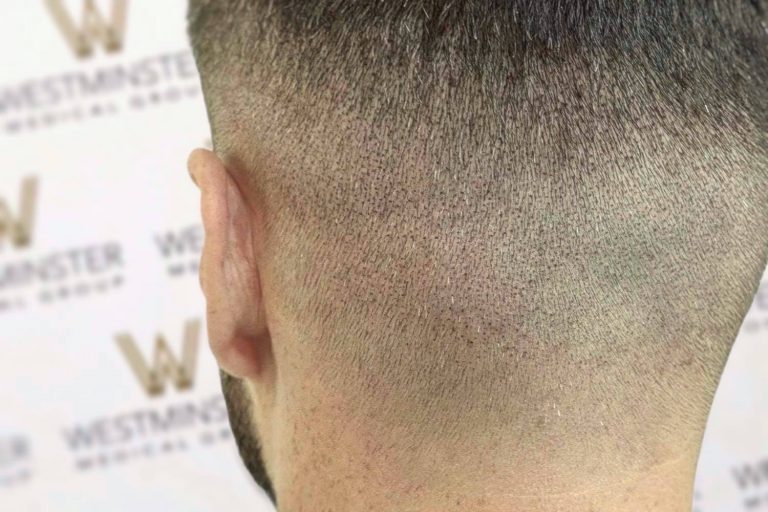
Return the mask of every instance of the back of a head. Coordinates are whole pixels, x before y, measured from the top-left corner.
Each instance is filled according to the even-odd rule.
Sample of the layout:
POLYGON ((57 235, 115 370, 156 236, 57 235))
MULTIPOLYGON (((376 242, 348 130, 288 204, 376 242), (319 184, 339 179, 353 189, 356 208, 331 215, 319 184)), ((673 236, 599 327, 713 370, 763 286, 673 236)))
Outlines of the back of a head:
POLYGON ((414 459, 420 447, 501 442, 534 469, 530 482, 545 475, 570 475, 586 484, 596 473, 642 469, 675 457, 680 446, 698 444, 722 369, 765 266, 768 235, 768 31, 763 0, 606 1, 573 0, 441 1, 315 0, 199 1, 190 7, 190 34, 201 74, 217 152, 250 173, 252 187, 265 202, 270 280, 283 294, 274 300, 296 331, 295 368, 313 368, 331 393, 344 396, 378 437, 396 436, 414 459))

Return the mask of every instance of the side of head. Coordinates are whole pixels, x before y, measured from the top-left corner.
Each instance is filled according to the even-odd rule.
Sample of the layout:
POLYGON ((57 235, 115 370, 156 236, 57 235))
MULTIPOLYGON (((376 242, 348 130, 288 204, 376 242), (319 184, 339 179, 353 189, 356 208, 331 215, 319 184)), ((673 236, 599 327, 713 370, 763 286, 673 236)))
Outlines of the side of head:
POLYGON ((719 375, 765 268, 768 229, 768 39, 764 1, 679 2, 437 1, 390 2, 317 0, 197 1, 190 3, 190 34, 203 85, 217 153, 195 152, 189 163, 202 192, 206 242, 200 276, 208 301, 209 339, 224 372, 232 422, 247 464, 263 483, 263 464, 281 501, 298 500, 296 487, 311 495, 313 478, 326 495, 350 496, 363 472, 370 485, 387 485, 410 501, 445 486, 475 494, 503 489, 519 494, 571 492, 616 472, 638 472, 685 454, 695 458, 719 375))

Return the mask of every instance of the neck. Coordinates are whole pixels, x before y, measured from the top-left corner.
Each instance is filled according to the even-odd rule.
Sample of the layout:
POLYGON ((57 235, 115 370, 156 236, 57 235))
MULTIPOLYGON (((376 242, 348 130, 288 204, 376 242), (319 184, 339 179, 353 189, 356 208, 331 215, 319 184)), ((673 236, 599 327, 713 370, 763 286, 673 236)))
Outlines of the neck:
POLYGON ((702 431, 683 437, 645 442, 640 436, 614 435, 614 452, 596 447, 594 451, 556 442, 534 449, 519 440, 479 439, 448 446, 418 444, 406 446, 400 440, 409 438, 401 432, 370 430, 349 422, 350 415, 340 414, 337 422, 318 417, 314 422, 309 412, 302 427, 291 431, 308 433, 310 424, 322 429, 322 436, 315 429, 312 442, 301 438, 297 445, 313 447, 300 453, 292 450, 290 467, 279 468, 278 491, 280 512, 324 510, 357 512, 361 510, 425 512, 511 512, 589 512, 600 511, 623 512, 690 512, 694 480, 702 431))
MULTIPOLYGON (((488 466, 486 479, 479 481, 473 477, 456 484, 427 480, 397 481, 390 478, 391 469, 378 470, 373 463, 363 465, 356 471, 341 471, 325 466, 328 472, 314 475, 305 474, 298 484, 301 488, 300 493, 290 493, 286 502, 281 498, 280 512, 295 512, 317 510, 332 510, 336 512, 356 512, 361 510, 427 512, 464 512, 468 510, 479 512, 551 512, 555 511, 580 512, 608 511, 615 512, 635 512, 639 510, 658 512, 689 512, 691 508, 696 460, 696 456, 686 454, 639 473, 626 473, 611 479, 604 477, 596 478, 592 485, 566 492, 521 494, 507 490, 521 487, 517 474, 499 474, 493 465, 488 466)), ((534 469, 529 471, 517 470, 521 473, 540 474, 539 470, 534 469)), ((554 488, 568 483, 551 481, 554 488)), ((442 467, 446 473, 457 468, 442 467)), ((446 482, 457 480, 446 475, 446 482)), ((338 449, 334 456, 343 456, 338 449)), ((543 474, 542 482, 548 479, 543 474)))

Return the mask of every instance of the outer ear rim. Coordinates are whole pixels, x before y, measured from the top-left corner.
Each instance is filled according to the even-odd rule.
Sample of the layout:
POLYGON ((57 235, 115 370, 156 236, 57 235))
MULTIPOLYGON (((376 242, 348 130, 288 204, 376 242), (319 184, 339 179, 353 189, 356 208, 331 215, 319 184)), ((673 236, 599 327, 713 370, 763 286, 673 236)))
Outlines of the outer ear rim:
MULTIPOLYGON (((243 316, 251 314, 253 304, 244 304, 231 294, 238 288, 237 283, 227 282, 239 272, 232 272, 232 265, 242 265, 254 269, 254 276, 248 276, 248 281, 259 278, 256 262, 227 261, 234 255, 240 256, 239 251, 231 251, 230 238, 237 220, 230 218, 232 214, 246 214, 250 211, 245 206, 245 198, 221 159, 213 151, 199 148, 192 151, 188 159, 188 169, 191 177, 201 192, 200 206, 205 236, 199 271, 200 285, 206 300, 207 325, 209 345, 220 368, 228 374, 238 378, 255 378, 264 363, 261 359, 267 353, 257 345, 270 342, 266 327, 258 329, 244 325, 243 316), (243 201, 243 205, 230 206, 229 201, 243 201)), ((261 290, 260 282, 252 283, 261 290)), ((257 303, 263 301, 260 296, 255 299, 257 303)), ((256 304, 257 309, 264 304, 256 304)), ((243 238, 251 238, 249 234, 243 238)))

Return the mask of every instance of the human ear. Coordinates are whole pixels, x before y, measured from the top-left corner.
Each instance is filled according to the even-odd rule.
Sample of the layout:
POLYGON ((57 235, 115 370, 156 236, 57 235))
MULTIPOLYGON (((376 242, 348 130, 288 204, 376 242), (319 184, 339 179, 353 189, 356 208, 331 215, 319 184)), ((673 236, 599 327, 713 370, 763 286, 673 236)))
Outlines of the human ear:
POLYGON ((189 156, 188 169, 201 194, 201 213, 205 235, 205 240, 200 263, 200 282, 206 301, 208 336, 211 349, 221 369, 236 378, 255 379, 271 357, 270 337, 266 322, 260 278, 258 269, 257 232, 254 224, 256 218, 244 195, 222 161, 214 152, 204 149, 195 149, 189 156))

